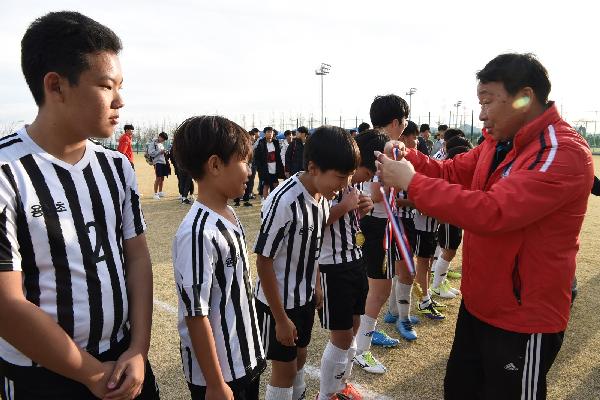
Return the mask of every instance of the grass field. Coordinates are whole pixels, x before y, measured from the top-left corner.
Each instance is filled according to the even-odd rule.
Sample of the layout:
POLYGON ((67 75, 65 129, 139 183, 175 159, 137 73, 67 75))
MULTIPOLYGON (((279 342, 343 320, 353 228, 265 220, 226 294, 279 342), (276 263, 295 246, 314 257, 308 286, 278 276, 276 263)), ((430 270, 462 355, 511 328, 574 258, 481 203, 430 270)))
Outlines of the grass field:
MULTIPOLYGON (((189 398, 180 363, 176 310, 177 304, 171 261, 171 243, 179 224, 189 208, 177 200, 177 181, 174 175, 165 180, 166 197, 160 201, 152 199, 153 169, 144 162, 141 154, 136 156, 136 169, 144 213, 148 227, 147 236, 154 270, 154 317, 150 358, 164 399, 171 400, 189 398)), ((577 275, 579 283, 579 296, 575 304, 562 348, 548 378, 548 399, 600 399, 600 300, 595 290, 600 287, 600 241, 596 233, 600 230, 600 199, 591 195, 586 217, 581 234, 581 245, 578 257, 577 275)), ((443 322, 424 321, 416 327, 420 339, 412 343, 402 342, 397 348, 386 350, 374 348, 374 353, 389 369, 383 376, 370 375, 355 367, 352 380, 371 392, 372 399, 441 399, 445 367, 453 337, 456 316, 460 299, 448 301, 447 318, 443 322)), ((321 354, 327 340, 327 333, 315 324, 307 364, 313 367, 309 370, 307 399, 313 399, 318 390, 318 381, 315 377, 320 363, 321 354)), ((259 205, 256 201, 253 207, 240 207, 237 211, 247 233, 248 246, 252 248, 259 224, 259 205)), ((381 322, 378 326, 394 337, 398 337, 392 326, 381 322)), ((595 156, 596 174, 600 174, 600 156, 595 156)), ((261 385, 263 390, 269 374, 268 370, 263 376, 261 385)), ((255 255, 250 255, 255 277, 255 255)), ((460 253, 452 265, 460 265, 460 253)))

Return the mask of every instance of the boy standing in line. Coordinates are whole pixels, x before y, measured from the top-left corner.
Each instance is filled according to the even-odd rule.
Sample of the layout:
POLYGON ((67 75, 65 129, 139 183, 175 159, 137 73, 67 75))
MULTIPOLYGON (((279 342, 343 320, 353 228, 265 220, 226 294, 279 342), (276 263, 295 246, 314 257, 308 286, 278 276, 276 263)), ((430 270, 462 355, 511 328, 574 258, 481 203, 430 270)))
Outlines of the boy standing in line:
POLYGON ((315 307, 319 302, 315 295, 318 273, 317 263, 329 214, 329 200, 348 185, 349 177, 358 166, 359 152, 355 142, 343 129, 329 126, 321 126, 308 138, 304 151, 304 172, 293 175, 274 190, 263 204, 261 215, 262 222, 255 246, 258 276, 255 294, 257 299, 257 310, 267 357, 272 363, 272 373, 266 391, 266 400, 296 400, 304 398, 305 387, 304 376, 304 367, 313 324, 315 307))
POLYGON ((189 118, 176 131, 173 148, 178 165, 196 180, 198 189, 197 199, 179 227, 173 243, 173 261, 176 284, 179 296, 179 330, 181 341, 181 356, 184 371, 192 399, 229 399, 259 400, 259 376, 266 367, 249 275, 249 264, 243 228, 232 208, 227 205, 228 199, 239 197, 244 193, 250 172, 248 165, 252 150, 249 136, 240 126, 222 117, 203 116, 189 118))
POLYGON ((118 54, 122 47, 120 40, 110 29, 77 12, 52 12, 34 21, 22 39, 22 69, 38 108, 35 122, 0 140, 0 360, 0 398, 5 399, 49 399, 74 400, 103 398, 110 399, 158 399, 159 395, 147 356, 149 347, 152 315, 152 273, 135 174, 129 160, 119 152, 106 149, 87 139, 111 137, 118 122, 119 110, 124 104, 120 92, 123 79, 118 54))

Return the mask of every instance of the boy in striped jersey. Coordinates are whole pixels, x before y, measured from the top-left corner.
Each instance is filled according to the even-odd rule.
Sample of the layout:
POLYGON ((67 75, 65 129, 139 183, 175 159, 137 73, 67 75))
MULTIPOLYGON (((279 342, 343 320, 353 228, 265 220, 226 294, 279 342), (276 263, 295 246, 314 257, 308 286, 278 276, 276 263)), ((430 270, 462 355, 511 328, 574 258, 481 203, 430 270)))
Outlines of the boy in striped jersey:
POLYGON ((252 150, 249 136, 240 126, 222 117, 203 116, 190 118, 180 125, 175 134, 173 150, 178 165, 196 180, 198 189, 197 199, 179 227, 173 243, 173 260, 175 281, 179 297, 179 319, 178 326, 181 342, 180 348, 184 372, 192 399, 232 399, 257 400, 259 392, 259 376, 266 366, 251 287, 244 231, 233 209, 227 205, 227 200, 243 196, 251 172, 248 165, 252 150))
POLYGON ((152 315, 152 280, 151 263, 144 234, 145 226, 140 207, 136 178, 130 162, 120 153, 104 148, 87 139, 111 137, 118 122, 119 109, 124 106, 120 91, 123 79, 118 54, 121 49, 120 39, 108 28, 77 12, 52 12, 34 21, 22 39, 22 69, 39 110, 34 122, 0 141, 0 324, 0 395, 4 400, 11 399, 154 399, 160 397, 147 359, 152 315))
POLYGON ((318 261, 329 213, 329 202, 338 192, 348 186, 349 178, 358 165, 359 156, 357 145, 346 131, 338 127, 322 126, 309 137, 304 147, 304 171, 293 175, 274 190, 263 205, 261 213, 262 222, 254 250, 257 254, 258 277, 255 294, 257 298, 257 309, 266 355, 272 362, 272 374, 266 389, 266 399, 298 400, 305 397, 304 369, 314 318, 315 307, 320 303, 320 293, 315 294, 318 276, 318 261))
MULTIPOLYGON (((359 328, 361 315, 365 313, 366 297, 369 289, 366 271, 366 265, 362 255, 361 247, 364 243, 364 235, 360 230, 359 220, 374 207, 370 196, 362 193, 362 183, 371 179, 376 171, 375 164, 374 151, 381 151, 389 140, 388 136, 376 130, 368 130, 356 136, 355 140, 360 151, 360 163, 351 180, 352 186, 339 193, 331 204, 330 215, 319 260, 321 284, 323 291, 323 307, 318 311, 322 327, 330 331, 330 339, 326 346, 321 359, 320 390, 319 399, 326 400, 338 393, 358 397, 356 390, 348 382, 357 347, 355 336, 359 328)), ((360 354, 355 361, 364 368, 368 369, 371 361, 366 354, 360 354)), ((379 373, 386 372, 384 368, 369 371, 379 373)))

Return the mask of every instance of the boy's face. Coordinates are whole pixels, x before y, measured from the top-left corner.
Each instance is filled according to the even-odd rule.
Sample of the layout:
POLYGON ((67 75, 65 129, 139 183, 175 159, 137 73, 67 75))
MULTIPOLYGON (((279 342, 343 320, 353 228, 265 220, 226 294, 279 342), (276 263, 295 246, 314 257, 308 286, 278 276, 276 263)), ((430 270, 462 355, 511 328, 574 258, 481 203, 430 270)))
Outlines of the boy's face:
POLYGON ((352 176, 352 181, 351 179, 352 184, 355 184, 364 182, 368 181, 373 178, 374 174, 370 169, 364 166, 360 166, 355 172, 352 176))
POLYGON ((319 168, 315 166, 311 161, 309 164, 309 173, 313 176, 314 182, 317 192, 324 196, 326 198, 331 200, 335 197, 337 193, 345 188, 349 185, 352 174, 344 173, 334 170, 328 170, 324 172, 319 168))
POLYGON ((271 140, 272 142, 273 136, 273 130, 267 130, 269 131, 265 131, 265 139, 270 142, 271 140))
POLYGON ((245 191, 248 180, 251 173, 248 160, 250 159, 239 159, 239 157, 233 156, 230 160, 228 164, 224 165, 221 175, 222 179, 218 179, 221 191, 230 199, 238 198, 243 196, 245 191))
POLYGON ((118 56, 111 52, 102 52, 95 54, 87 54, 89 69, 83 71, 79 77, 78 85, 71 85, 66 78, 60 78, 61 109, 65 121, 72 127, 74 132, 81 132, 85 139, 92 137, 107 138, 111 136, 119 122, 119 110, 124 104, 120 91, 123 80, 120 62, 118 56))
POLYGON ((417 146, 417 135, 412 134, 410 135, 403 135, 400 137, 400 141, 401 141, 405 144, 407 148, 416 148, 417 146))
POLYGON ((395 119, 386 126, 385 125, 384 130, 387 134, 392 140, 399 140, 400 137, 405 128, 407 127, 408 123, 406 119, 402 118, 401 120, 395 119))

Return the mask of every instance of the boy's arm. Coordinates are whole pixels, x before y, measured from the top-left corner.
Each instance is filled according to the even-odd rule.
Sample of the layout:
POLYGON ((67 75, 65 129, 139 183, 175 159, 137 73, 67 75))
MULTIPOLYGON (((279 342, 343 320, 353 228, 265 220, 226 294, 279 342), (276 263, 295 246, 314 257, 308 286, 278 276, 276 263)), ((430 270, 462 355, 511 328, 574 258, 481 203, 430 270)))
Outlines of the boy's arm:
POLYGON ((206 382, 206 398, 233 400, 234 398, 231 390, 224 380, 219 362, 214 338, 210 320, 205 316, 188 317, 184 319, 188 328, 194 351, 194 353, 206 382))
POLYGON ((22 273, 18 271, 0 272, 0 336, 28 357, 51 371, 84 384, 95 396, 102 397, 106 394, 108 381, 113 368, 113 363, 102 363, 85 351, 79 348, 60 326, 48 315, 24 297, 22 286, 22 273))
POLYGON ((129 306, 129 317, 131 328, 131 342, 129 348, 118 358, 109 384, 116 388, 123 374, 127 375, 122 384, 113 392, 109 393, 106 398, 111 399, 123 396, 131 397, 141 391, 145 373, 145 362, 149 351, 152 317, 152 291, 153 283, 150 257, 144 233, 133 238, 124 241, 124 247, 125 269, 127 278, 126 283, 129 306))
POLYGON ((279 342, 286 346, 294 346, 297 339, 297 331, 295 326, 292 321, 288 318, 279 295, 279 291, 276 276, 273 267, 273 259, 257 254, 257 271, 262 289, 264 293, 276 323, 276 337, 279 342))

